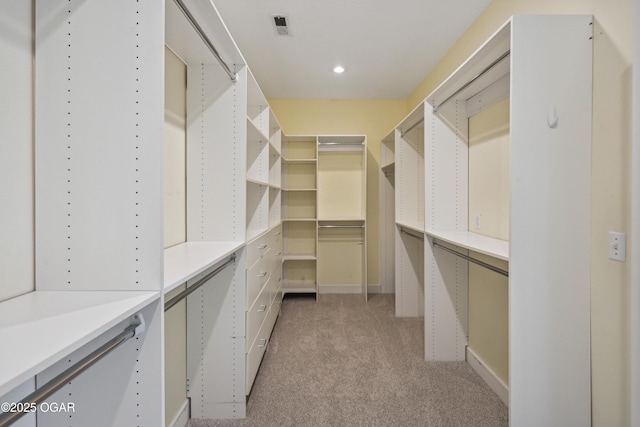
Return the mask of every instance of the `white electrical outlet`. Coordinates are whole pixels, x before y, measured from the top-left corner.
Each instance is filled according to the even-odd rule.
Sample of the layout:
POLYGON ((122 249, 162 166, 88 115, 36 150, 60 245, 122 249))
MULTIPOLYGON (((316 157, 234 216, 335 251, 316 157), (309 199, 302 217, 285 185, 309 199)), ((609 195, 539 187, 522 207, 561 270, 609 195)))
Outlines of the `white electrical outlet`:
POLYGON ((481 229, 481 214, 476 214, 475 217, 475 228, 477 229, 481 229))
POLYGON ((617 232, 609 232, 609 259, 625 262, 626 260, 626 234, 617 232))

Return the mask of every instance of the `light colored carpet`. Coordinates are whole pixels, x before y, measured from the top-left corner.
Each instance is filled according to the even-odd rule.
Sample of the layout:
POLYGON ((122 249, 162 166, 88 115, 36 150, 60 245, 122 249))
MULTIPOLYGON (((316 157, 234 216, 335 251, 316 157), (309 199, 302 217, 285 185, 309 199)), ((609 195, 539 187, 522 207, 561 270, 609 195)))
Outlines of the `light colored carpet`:
POLYGON ((393 295, 374 294, 366 303, 361 295, 323 295, 317 301, 311 296, 287 296, 248 402, 247 418, 242 420, 190 420, 189 427, 240 426, 424 426, 508 426, 508 409, 466 362, 424 362, 423 318, 395 318, 393 295))

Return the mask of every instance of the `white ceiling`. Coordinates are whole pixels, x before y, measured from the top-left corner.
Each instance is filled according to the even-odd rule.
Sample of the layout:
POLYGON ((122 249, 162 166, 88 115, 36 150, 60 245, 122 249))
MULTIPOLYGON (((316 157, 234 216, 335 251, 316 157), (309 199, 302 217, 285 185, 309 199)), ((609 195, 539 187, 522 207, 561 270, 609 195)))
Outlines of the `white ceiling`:
POLYGON ((268 98, 371 99, 402 99, 408 97, 429 72, 492 0, 213 0, 260 86, 268 98), (286 15, 289 28, 289 36, 277 36, 272 15, 286 15), (339 75, 331 71, 337 63, 343 65, 347 71, 339 75))

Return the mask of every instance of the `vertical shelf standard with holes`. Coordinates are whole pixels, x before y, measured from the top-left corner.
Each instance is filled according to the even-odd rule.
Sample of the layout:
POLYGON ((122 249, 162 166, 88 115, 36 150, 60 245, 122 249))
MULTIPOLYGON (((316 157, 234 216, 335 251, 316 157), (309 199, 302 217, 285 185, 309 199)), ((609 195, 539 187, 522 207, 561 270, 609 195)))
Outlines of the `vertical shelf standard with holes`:
POLYGON ((381 239, 382 261, 381 268, 381 293, 395 293, 395 200, 395 128, 381 141, 381 164, 380 191, 381 239))

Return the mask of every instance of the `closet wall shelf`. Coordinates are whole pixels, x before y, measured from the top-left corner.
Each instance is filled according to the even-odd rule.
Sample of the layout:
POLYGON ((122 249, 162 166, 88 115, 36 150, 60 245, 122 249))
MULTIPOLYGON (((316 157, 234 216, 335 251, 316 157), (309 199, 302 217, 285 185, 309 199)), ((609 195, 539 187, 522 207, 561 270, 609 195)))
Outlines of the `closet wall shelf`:
POLYGON ((316 163, 317 161, 317 159, 292 159, 282 158, 282 161, 285 163, 316 163))
POLYGON ((364 222, 366 218, 358 217, 341 217, 339 218, 318 218, 319 223, 320 222, 350 222, 348 221, 355 222, 364 222))
POLYGON ((247 141, 250 143, 255 143, 262 142, 264 143, 269 142, 269 137, 265 135, 250 117, 247 117, 247 141))
POLYGON ((160 292, 114 291, 35 291, 0 303, 0 341, 3 347, 12 350, 0 352, 0 395, 3 395, 104 333, 159 298, 160 292))
POLYGON ((292 192, 302 192, 315 191, 318 189, 314 188, 282 188, 283 191, 292 192))
POLYGON ((424 226, 421 224, 414 224, 402 221, 396 221, 396 225, 402 228, 408 229, 418 233, 419 234, 421 234, 425 233, 424 226))
POLYGON ((244 246, 244 242, 187 242, 164 250, 164 294, 170 291, 220 262, 244 246))
POLYGON ((298 255, 292 254, 287 254, 282 257, 283 261, 312 261, 317 259, 317 256, 312 254, 302 254, 298 255))
POLYGON ((509 242, 507 241, 494 238, 467 231, 444 231, 426 230, 425 233, 429 236, 438 240, 445 242, 499 259, 509 261, 509 242))
POLYGON ((265 180, 265 181, 253 178, 248 178, 246 179, 247 183, 264 186, 270 186, 269 182, 265 180))
POLYGON ((311 217, 309 218, 283 218, 282 221, 285 222, 315 222, 316 220, 316 218, 311 217))

